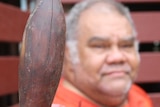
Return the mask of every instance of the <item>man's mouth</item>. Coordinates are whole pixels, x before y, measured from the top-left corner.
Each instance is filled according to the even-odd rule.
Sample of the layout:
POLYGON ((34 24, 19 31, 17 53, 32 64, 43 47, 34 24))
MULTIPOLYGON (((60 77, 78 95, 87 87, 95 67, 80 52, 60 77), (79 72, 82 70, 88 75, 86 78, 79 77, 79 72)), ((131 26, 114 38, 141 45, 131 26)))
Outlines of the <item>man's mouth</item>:
POLYGON ((112 78, 117 77, 124 77, 130 74, 131 70, 131 67, 127 64, 123 64, 125 65, 104 65, 100 71, 100 73, 102 76, 103 77, 105 76, 110 77, 114 77, 112 78))
POLYGON ((104 72, 103 71, 102 76, 114 77, 112 78, 117 77, 123 77, 127 75, 128 75, 129 72, 121 71, 117 71, 119 70, 115 71, 104 72))
POLYGON ((123 71, 115 71, 107 73, 106 72, 106 76, 117 77, 121 77, 126 75, 127 73, 123 71))

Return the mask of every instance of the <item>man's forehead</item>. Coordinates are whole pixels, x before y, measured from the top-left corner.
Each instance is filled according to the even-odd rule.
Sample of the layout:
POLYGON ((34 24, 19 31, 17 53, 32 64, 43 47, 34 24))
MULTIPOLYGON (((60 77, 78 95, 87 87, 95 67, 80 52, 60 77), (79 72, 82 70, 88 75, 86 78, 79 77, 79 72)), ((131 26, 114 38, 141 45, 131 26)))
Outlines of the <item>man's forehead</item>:
POLYGON ((107 14, 112 14, 116 12, 117 13, 118 13, 117 9, 112 5, 105 2, 104 2, 100 1, 102 2, 97 2, 88 7, 87 9, 82 12, 82 14, 88 12, 86 13, 90 12, 88 13, 92 12, 90 13, 94 12, 92 13, 96 12, 100 13, 101 11, 104 15, 104 13, 107 14))
POLYGON ((103 21, 104 19, 102 20, 101 18, 103 17, 104 18, 105 16, 105 20, 109 20, 107 19, 110 18, 112 19, 116 17, 122 17, 126 19, 127 19, 127 18, 118 12, 115 8, 115 7, 109 4, 102 2, 98 2, 94 4, 85 10, 80 14, 79 21, 78 20, 80 27, 82 23, 83 24, 87 24, 92 23, 93 25, 92 21, 97 22, 98 18, 100 18, 100 19, 98 19, 103 21))
POLYGON ((77 37, 80 38, 89 38, 93 36, 102 36, 106 37, 111 35, 111 36, 115 35, 122 36, 130 35, 127 37, 123 38, 126 39, 130 36, 132 36, 133 30, 132 32, 132 28, 129 22, 126 17, 122 15, 113 9, 114 7, 108 4, 106 4, 102 2, 98 2, 83 12, 80 17, 78 27, 78 32, 76 32, 82 36, 77 37), (88 37, 83 37, 86 36, 88 37), (92 35, 93 34, 95 35, 92 35))
POLYGON ((93 34, 98 35, 100 34, 102 36, 108 34, 108 36, 111 35, 132 35, 133 31, 132 32, 132 28, 128 20, 123 16, 117 15, 118 14, 107 15, 99 13, 95 14, 97 13, 88 13, 87 15, 87 13, 80 18, 78 28, 79 28, 78 32, 81 34, 86 32, 90 33, 89 32, 93 34))
MULTIPOLYGON (((99 41, 110 41, 116 37, 112 36, 102 36, 98 35, 96 36, 91 36, 88 40, 88 42, 99 41)), ((135 41, 136 39, 136 37, 132 35, 127 35, 129 36, 117 37, 115 38, 118 39, 120 41, 135 41)))

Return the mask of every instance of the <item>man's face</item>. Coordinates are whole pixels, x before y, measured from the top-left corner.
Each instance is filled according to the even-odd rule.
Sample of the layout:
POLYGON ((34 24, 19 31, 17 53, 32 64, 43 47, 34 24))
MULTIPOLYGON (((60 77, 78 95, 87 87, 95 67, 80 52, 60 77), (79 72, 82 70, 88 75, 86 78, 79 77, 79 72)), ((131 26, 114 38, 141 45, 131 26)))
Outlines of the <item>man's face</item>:
POLYGON ((137 73, 138 66, 139 64, 139 60, 138 53, 135 47, 136 38, 137 37, 133 36, 133 32, 130 24, 127 19, 123 16, 115 12, 111 13, 104 13, 93 9, 93 10, 87 9, 89 10, 87 10, 81 14, 81 16, 79 20, 78 33, 78 41, 77 39, 78 44, 77 49, 78 47, 79 57, 80 61, 78 65, 79 67, 75 69, 75 82, 79 85, 77 85, 84 93, 89 94, 92 96, 92 94, 99 94, 113 96, 118 96, 127 93, 137 73))

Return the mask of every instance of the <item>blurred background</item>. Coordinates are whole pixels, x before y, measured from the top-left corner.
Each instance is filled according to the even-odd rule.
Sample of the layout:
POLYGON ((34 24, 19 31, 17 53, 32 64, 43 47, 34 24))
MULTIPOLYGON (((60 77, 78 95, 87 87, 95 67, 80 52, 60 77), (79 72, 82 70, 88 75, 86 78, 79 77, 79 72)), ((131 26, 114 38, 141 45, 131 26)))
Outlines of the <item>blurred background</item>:
MULTIPOLYGON (((40 0, 0 0, 0 107, 7 107, 18 103, 18 72, 19 54, 20 44, 22 39, 23 33, 27 19, 29 15, 33 10, 36 5, 40 0)), ((146 91, 152 99, 154 103, 154 107, 160 107, 160 0, 116 0, 129 7, 137 28, 138 32, 138 37, 140 41, 140 49, 139 49, 141 56, 142 62, 141 60, 141 65, 139 75, 136 81, 136 83, 146 91)), ((62 0, 63 7, 66 15, 67 13, 74 4, 81 0, 62 0)))

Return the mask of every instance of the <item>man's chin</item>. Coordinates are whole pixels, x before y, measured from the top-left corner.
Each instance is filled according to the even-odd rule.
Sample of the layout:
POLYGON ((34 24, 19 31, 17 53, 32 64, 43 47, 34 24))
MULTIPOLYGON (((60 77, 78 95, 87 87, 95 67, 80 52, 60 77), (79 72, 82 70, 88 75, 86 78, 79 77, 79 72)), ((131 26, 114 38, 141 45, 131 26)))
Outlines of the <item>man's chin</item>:
POLYGON ((132 81, 130 80, 127 81, 123 80, 116 80, 114 81, 110 81, 103 84, 99 84, 99 90, 101 90, 102 94, 106 94, 107 96, 107 94, 111 96, 116 96, 114 97, 123 95, 127 94, 132 84, 132 81))

